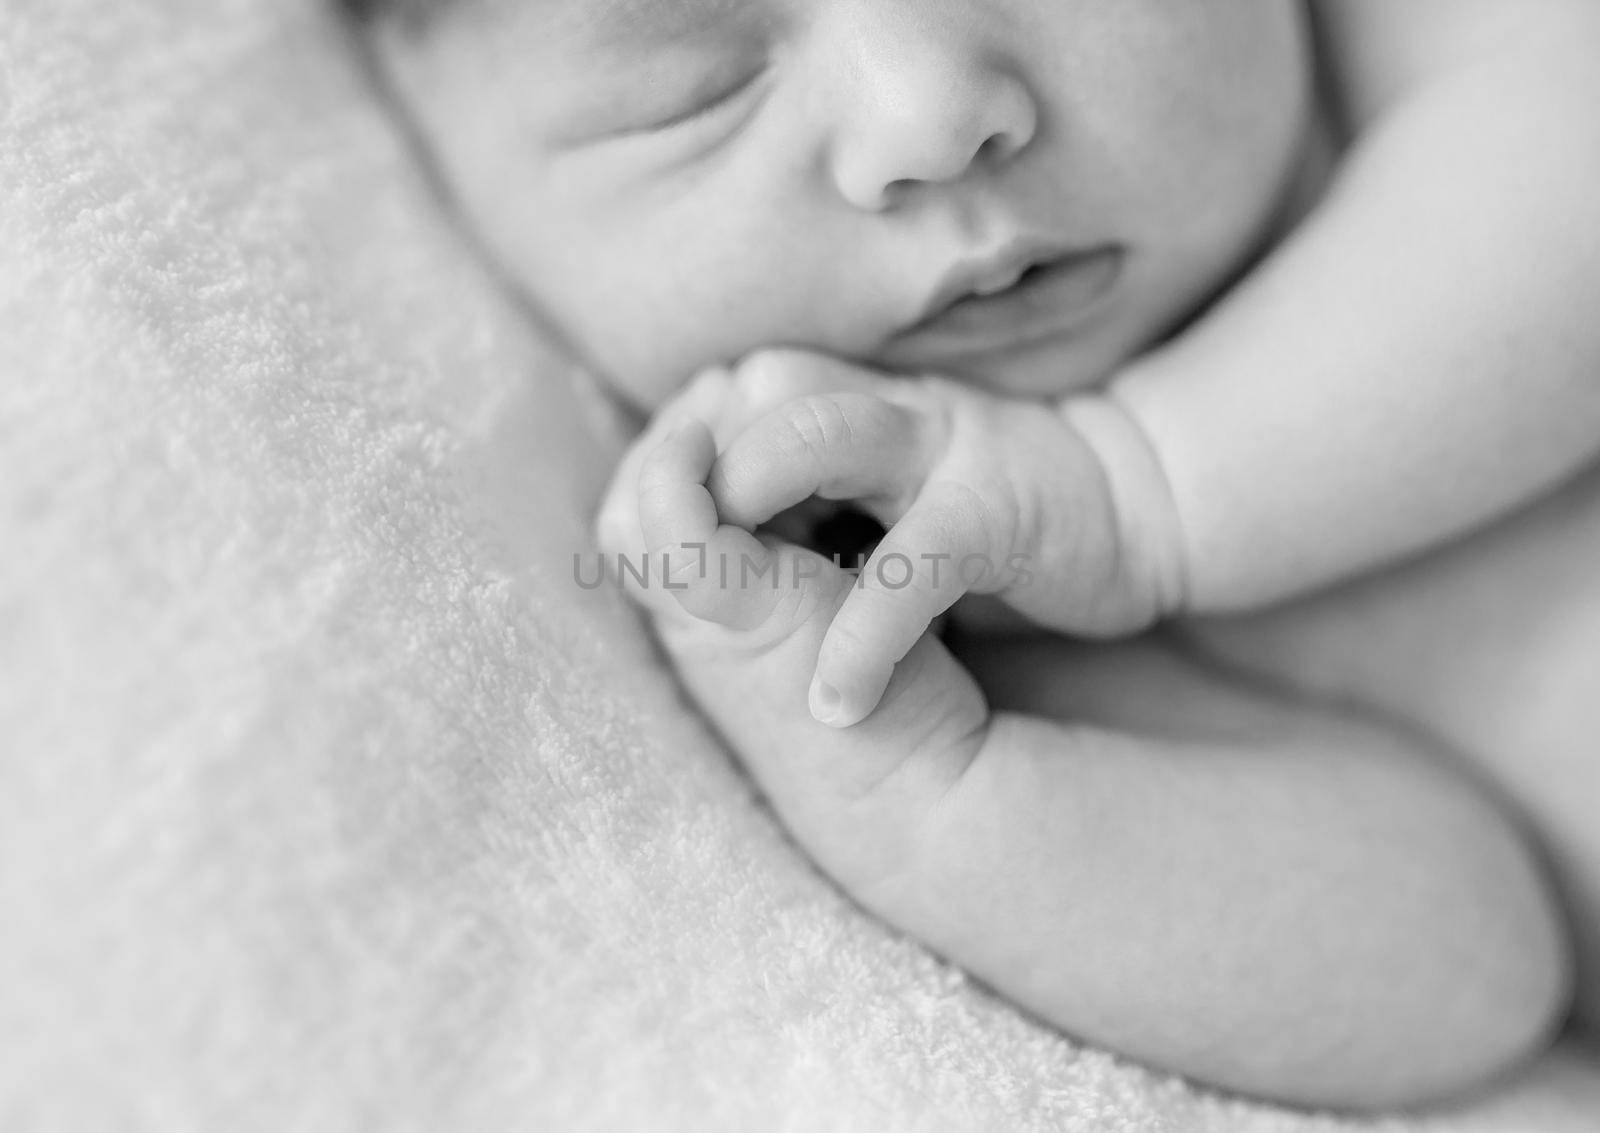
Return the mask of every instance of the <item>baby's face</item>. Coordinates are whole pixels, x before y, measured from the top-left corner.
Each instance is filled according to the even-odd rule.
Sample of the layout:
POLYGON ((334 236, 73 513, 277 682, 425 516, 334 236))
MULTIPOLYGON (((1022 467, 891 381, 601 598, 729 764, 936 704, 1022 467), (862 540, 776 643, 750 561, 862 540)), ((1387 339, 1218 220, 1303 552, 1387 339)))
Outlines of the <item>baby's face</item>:
POLYGON ((1277 215, 1309 135, 1311 71, 1304 12, 1285 0, 463 0, 420 40, 386 37, 382 49, 464 211, 511 278, 635 404, 654 407, 699 368, 773 345, 810 348, 894 370, 943 373, 1019 394, 1059 393, 1091 384, 1170 328, 1236 272, 1277 215))

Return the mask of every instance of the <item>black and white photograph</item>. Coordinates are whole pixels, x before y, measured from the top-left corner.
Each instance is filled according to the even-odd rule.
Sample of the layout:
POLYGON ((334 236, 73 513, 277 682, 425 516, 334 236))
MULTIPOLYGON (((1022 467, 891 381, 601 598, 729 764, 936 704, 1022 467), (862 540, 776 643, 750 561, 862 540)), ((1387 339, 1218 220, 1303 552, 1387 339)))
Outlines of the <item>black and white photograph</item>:
POLYGON ((0 1132, 44 1133, 1600 1133, 1600 0, 0 0, 0 1132))

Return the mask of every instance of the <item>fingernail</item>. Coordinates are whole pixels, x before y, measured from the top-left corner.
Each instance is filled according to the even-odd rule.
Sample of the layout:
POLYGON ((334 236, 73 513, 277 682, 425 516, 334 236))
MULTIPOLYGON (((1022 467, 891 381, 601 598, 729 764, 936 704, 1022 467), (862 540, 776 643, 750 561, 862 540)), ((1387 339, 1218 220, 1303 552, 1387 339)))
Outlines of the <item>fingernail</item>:
POLYGON ((809 705, 811 713, 818 722, 834 727, 843 726, 843 698, 837 689, 825 682, 818 676, 813 679, 809 695, 809 705))

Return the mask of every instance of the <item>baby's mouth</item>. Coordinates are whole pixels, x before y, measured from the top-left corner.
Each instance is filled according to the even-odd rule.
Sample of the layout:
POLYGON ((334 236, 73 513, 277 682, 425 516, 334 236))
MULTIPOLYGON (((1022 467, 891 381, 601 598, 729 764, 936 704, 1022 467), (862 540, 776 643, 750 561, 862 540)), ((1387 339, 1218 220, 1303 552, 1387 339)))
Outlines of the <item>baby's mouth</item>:
POLYGON ((925 368, 1019 348, 1070 333, 1087 322, 1118 283, 1125 259, 1124 249, 1114 244, 1047 258, 1020 257, 1007 264, 968 272, 939 293, 923 318, 890 340, 879 361, 894 367, 925 368))

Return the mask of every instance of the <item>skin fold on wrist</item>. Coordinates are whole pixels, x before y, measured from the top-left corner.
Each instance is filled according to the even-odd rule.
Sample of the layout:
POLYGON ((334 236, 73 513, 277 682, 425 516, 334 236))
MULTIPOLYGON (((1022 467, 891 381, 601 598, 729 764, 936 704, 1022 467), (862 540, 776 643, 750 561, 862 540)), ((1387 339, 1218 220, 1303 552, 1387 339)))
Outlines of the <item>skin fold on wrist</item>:
POLYGON ((1122 559, 1127 565, 1131 586, 1154 597, 1156 619, 1184 613, 1189 607, 1188 558, 1180 513, 1168 478, 1155 447, 1133 413, 1109 389, 1066 399, 1059 405, 1062 418, 1096 454, 1106 477, 1117 528, 1122 559))

